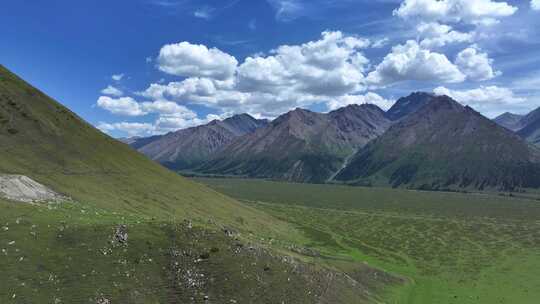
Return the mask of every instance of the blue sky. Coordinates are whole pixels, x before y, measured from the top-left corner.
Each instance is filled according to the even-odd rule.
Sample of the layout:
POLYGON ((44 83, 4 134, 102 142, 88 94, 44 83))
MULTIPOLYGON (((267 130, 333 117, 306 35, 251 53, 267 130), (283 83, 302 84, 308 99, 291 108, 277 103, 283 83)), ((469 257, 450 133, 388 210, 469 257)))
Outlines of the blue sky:
POLYGON ((147 135, 166 132, 247 111, 254 116, 271 118, 296 107, 303 107, 318 111, 327 111, 352 103, 374 103, 386 109, 398 98, 418 90, 447 94, 491 117, 506 111, 524 113, 540 105, 540 1, 447 0, 213 0, 44 1, 17 0, 0 2, 0 63, 59 101, 96 126, 114 136, 147 135))

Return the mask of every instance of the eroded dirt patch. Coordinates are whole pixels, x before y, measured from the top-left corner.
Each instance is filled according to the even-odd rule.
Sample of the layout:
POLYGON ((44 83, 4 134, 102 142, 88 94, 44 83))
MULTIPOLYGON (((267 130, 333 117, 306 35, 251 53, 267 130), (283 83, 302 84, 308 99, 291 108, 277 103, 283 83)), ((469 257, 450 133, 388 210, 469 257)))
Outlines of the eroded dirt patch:
POLYGON ((24 175, 8 175, 0 174, 0 198, 4 198, 10 200, 22 202, 34 202, 57 201, 66 199, 65 197, 57 193, 45 186, 24 175))

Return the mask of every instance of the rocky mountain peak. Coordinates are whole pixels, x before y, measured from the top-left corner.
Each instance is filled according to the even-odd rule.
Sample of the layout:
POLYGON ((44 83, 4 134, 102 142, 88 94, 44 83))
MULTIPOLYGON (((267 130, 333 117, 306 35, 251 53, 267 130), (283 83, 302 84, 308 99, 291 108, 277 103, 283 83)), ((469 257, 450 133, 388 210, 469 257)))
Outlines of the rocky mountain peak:
POLYGON ((411 114, 415 112, 431 101, 435 96, 434 94, 423 92, 415 92, 406 97, 403 97, 397 100, 395 104, 386 112, 386 116, 390 119, 394 121, 400 120, 406 116, 411 114))

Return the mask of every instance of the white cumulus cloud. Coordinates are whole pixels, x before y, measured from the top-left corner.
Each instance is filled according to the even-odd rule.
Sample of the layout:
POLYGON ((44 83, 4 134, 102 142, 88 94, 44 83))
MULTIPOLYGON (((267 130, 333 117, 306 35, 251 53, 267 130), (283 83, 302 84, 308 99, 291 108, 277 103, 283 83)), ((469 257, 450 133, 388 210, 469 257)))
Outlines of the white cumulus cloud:
POLYGON ((284 45, 276 49, 271 56, 248 57, 238 68, 238 88, 243 91, 274 92, 290 89, 308 94, 319 95, 340 95, 360 90, 364 77, 363 72, 369 60, 359 51, 369 46, 369 40, 352 36, 347 36, 339 31, 335 32, 323 32, 320 40, 310 42, 300 45, 284 45))
POLYGON ((369 92, 363 95, 345 95, 327 102, 327 106, 329 110, 334 110, 348 105, 355 104, 373 104, 378 106, 384 110, 386 110, 390 108, 394 102, 390 100, 384 98, 377 94, 372 92, 369 92))
POLYGON ((530 2, 531 9, 536 10, 540 10, 540 0, 531 0, 531 4, 530 2))
POLYGON ((420 43, 421 46, 428 49, 442 47, 448 44, 457 43, 472 42, 474 37, 473 33, 465 33, 453 30, 451 26, 434 22, 427 23, 421 22, 417 27, 417 31, 422 39, 420 43))
MULTIPOLYGON (((265 116, 279 114, 292 108, 309 105, 318 102, 325 102, 336 97, 353 94, 365 90, 365 73, 369 62, 361 51, 370 46, 370 41, 363 38, 344 34, 338 31, 334 32, 322 32, 320 39, 299 45, 283 45, 272 51, 267 55, 258 55, 246 58, 236 69, 233 77, 225 78, 212 77, 213 73, 209 71, 206 76, 194 77, 165 84, 153 83, 139 95, 156 100, 172 100, 184 104, 199 104, 225 112, 248 112, 265 116)), ((198 61, 190 60, 186 65, 197 65, 198 61)))
POLYGON ((169 44, 162 47, 159 53, 157 60, 159 69, 166 73, 178 76, 191 77, 209 77, 223 80, 233 76, 237 66, 238 62, 234 57, 216 48, 208 48, 204 45, 198 45, 187 42, 182 42, 175 44, 169 44))
POLYGON ((112 98, 108 96, 100 96, 97 101, 97 105, 102 108, 114 114, 130 116, 139 116, 147 114, 142 110, 139 103, 132 98, 128 97, 112 98))
POLYGON ((493 70, 492 66, 493 60, 489 58, 487 54, 480 52, 477 48, 473 46, 465 49, 458 54, 455 62, 456 64, 464 74, 466 74, 468 79, 476 81, 481 81, 488 80, 500 75, 500 72, 493 70))
POLYGON ((101 90, 101 93, 107 95, 119 97, 123 95, 123 91, 111 85, 110 85, 105 88, 106 89, 101 90))
POLYGON ((476 110, 490 117, 497 115, 506 111, 513 111, 517 108, 520 108, 521 104, 525 103, 526 99, 515 95, 511 89, 503 87, 493 86, 480 86, 479 88, 464 90, 452 90, 445 87, 437 87, 433 92, 438 95, 446 95, 451 97, 462 104, 471 106, 476 110))
POLYGON ((130 136, 137 136, 160 134, 184 128, 206 123, 212 119, 216 119, 216 115, 210 115, 202 119, 193 111, 184 106, 171 101, 161 100, 138 103, 130 97, 115 99, 99 98, 98 105, 112 113, 131 116, 141 116, 155 113, 157 117, 153 123, 126 122, 108 123, 103 122, 98 125, 98 128, 105 132, 116 131, 126 133, 130 136))
POLYGON ((110 123, 100 122, 97 126, 97 128, 106 133, 110 133, 112 131, 119 131, 127 134, 129 137, 136 136, 152 135, 155 129, 154 125, 149 123, 129 122, 124 122, 110 123))
POLYGON ((394 14, 404 19, 414 19, 428 21, 457 22, 462 22, 476 24, 490 24, 497 23, 500 18, 513 15, 518 9, 504 1, 480 0, 404 0, 399 8, 394 11, 394 14))
POLYGON ((162 100, 151 102, 145 102, 141 103, 141 108, 148 113, 157 113, 163 115, 173 115, 178 117, 182 117, 191 119, 196 117, 195 113, 184 106, 178 104, 174 102, 162 100))
POLYGON ((369 83, 376 85, 386 85, 402 81, 409 80, 443 82, 452 83, 465 81, 465 75, 443 54, 424 49, 415 41, 409 39, 405 44, 395 46, 392 50, 375 69, 369 74, 367 79, 369 83))

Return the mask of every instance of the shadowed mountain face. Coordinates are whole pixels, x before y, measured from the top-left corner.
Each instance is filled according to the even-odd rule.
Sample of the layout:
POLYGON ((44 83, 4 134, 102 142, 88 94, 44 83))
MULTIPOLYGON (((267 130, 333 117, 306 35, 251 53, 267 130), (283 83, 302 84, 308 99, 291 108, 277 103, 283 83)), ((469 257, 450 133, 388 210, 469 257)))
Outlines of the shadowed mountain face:
POLYGON ((524 138, 528 141, 540 147, 540 107, 522 118, 521 123, 523 126, 518 132, 519 135, 524 138))
POLYGON ((434 99, 415 113, 410 115, 394 125, 383 135, 359 151, 347 166, 336 176, 336 180, 360 184, 390 185, 396 187, 403 186, 422 189, 461 189, 459 188, 513 190, 519 188, 540 187, 540 152, 510 131, 499 126, 468 107, 464 107, 445 95, 434 99))
POLYGON ((386 117, 393 121, 399 120, 417 111, 424 106, 430 102, 435 96, 435 95, 429 93, 421 92, 415 92, 408 96, 400 98, 396 102, 386 113, 386 117))
POLYGON ((172 169, 187 169, 192 168, 211 158, 214 153, 224 146, 232 142, 235 138, 252 132, 259 128, 268 124, 268 120, 258 120, 246 114, 241 114, 226 119, 222 121, 215 120, 205 125, 195 127, 181 130, 164 135, 140 139, 130 144, 133 147, 154 160, 172 169))
POLYGON ((520 121, 521 124, 523 128, 535 123, 540 120, 540 107, 532 111, 523 117, 520 121))
POLYGON ((535 145, 540 146, 540 108, 538 108, 525 115, 521 115, 509 113, 505 113, 495 118, 493 121, 506 128, 515 132, 523 138, 535 145))
POLYGON ((385 118, 384 113, 381 109, 373 105, 353 105, 325 114, 312 112, 307 110, 297 109, 278 117, 267 126, 237 139, 218 153, 212 160, 198 168, 197 171, 208 174, 221 174, 240 175, 254 177, 276 178, 300 182, 323 182, 342 166, 344 160, 358 149, 383 133, 389 126, 391 122, 385 118))
POLYGON ((494 119, 493 120, 493 121, 502 126, 510 130, 515 131, 520 130, 523 126, 521 120, 525 116, 521 115, 507 112, 503 114, 502 114, 494 119))

